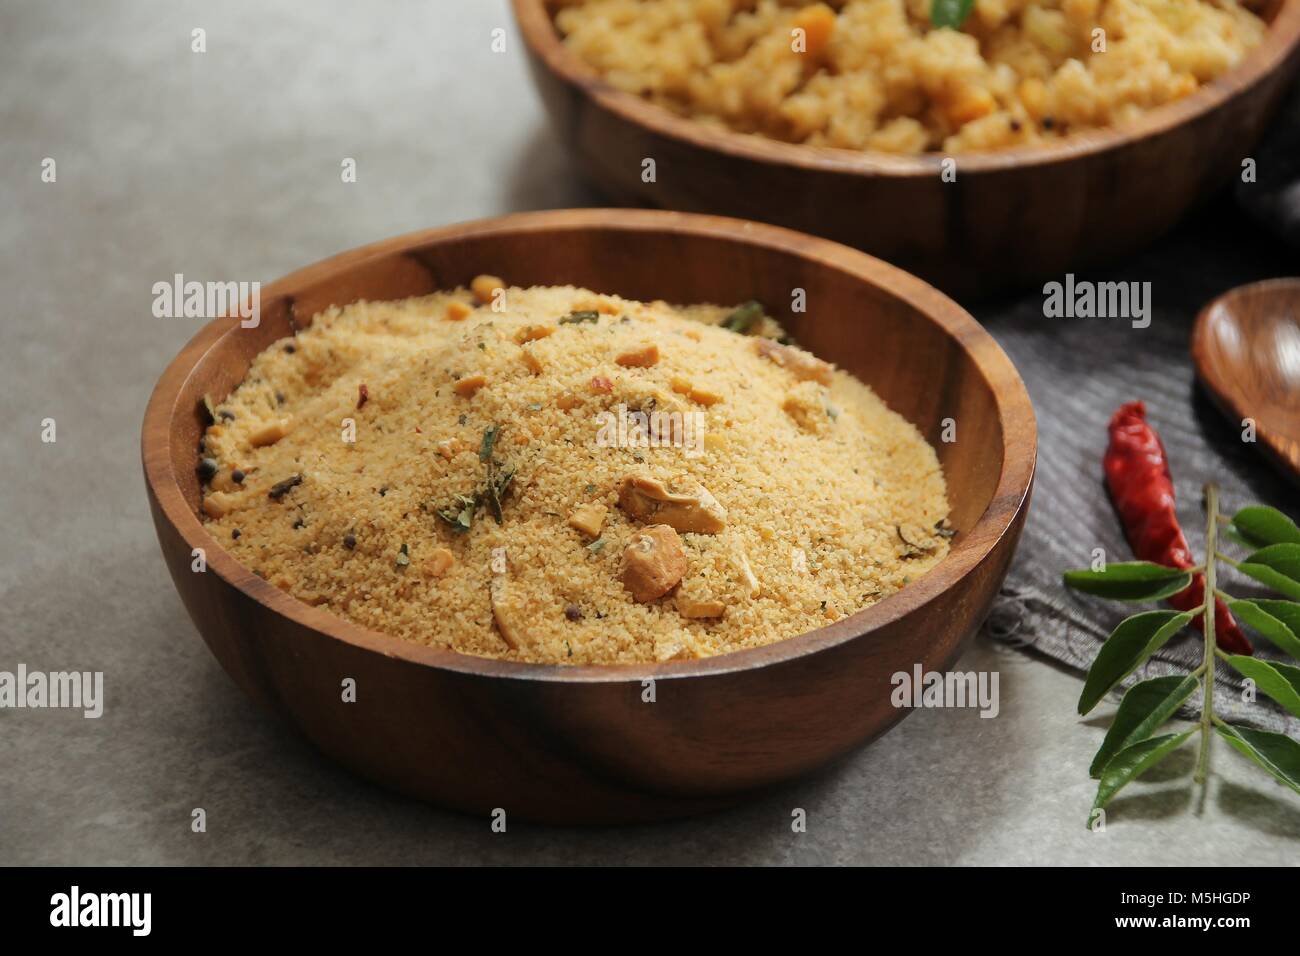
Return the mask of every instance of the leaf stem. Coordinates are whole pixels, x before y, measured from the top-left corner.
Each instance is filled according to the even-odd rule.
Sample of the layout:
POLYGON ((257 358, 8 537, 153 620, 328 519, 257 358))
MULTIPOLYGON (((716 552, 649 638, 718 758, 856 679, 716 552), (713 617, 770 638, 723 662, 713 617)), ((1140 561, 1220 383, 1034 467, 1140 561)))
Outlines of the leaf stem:
MULTIPOLYGON (((1213 704, 1213 693, 1215 670, 1215 604, 1211 597, 1206 597, 1204 613, 1204 691, 1201 721, 1201 737, 1199 754, 1194 779, 1204 788, 1208 776, 1211 732, 1211 726, 1214 719, 1213 704)), ((1218 539, 1218 486, 1211 481, 1204 486, 1205 506, 1207 511, 1205 593, 1211 596, 1217 592, 1216 569, 1216 558, 1222 557, 1217 553, 1218 539)))
POLYGON ((1234 568, 1238 567, 1239 562, 1238 562, 1222 552, 1214 551, 1214 558, 1225 563, 1234 568))

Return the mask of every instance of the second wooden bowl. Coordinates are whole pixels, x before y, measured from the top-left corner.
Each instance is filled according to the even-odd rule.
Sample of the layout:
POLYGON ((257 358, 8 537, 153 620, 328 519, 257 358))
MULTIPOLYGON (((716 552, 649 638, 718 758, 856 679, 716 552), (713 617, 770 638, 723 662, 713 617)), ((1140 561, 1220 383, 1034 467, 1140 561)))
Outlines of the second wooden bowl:
POLYGON ((614 200, 630 205, 723 214, 779 224, 853 245, 913 272, 953 294, 980 295, 1053 277, 1131 253, 1164 232, 1195 202, 1240 172, 1300 65, 1300 0, 1266 0, 1262 12, 1271 25, 1265 40, 1240 65, 1179 102, 1151 111, 1130 126, 1084 132, 1050 146, 958 155, 956 182, 941 180, 942 154, 907 156, 790 144, 715 128, 679 116, 605 83, 590 67, 568 52, 555 30, 547 0, 512 0, 534 77, 556 131, 586 177, 614 200), (641 179, 646 157, 656 160, 655 182, 641 179))
POLYGON ((201 635, 226 671, 255 701, 289 720, 323 751, 367 777, 416 796, 470 812, 558 822, 612 822, 670 817, 716 807, 824 764, 887 729, 909 712, 891 705, 892 675, 947 668, 980 623, 1002 581, 1024 521, 1035 465, 1036 431, 1023 383, 993 339, 956 303, 894 268, 843 246, 776 228, 718 218, 648 211, 590 210, 525 214, 418 233, 355 250, 300 271, 263 289, 260 326, 243 330, 236 319, 218 319, 199 332, 164 372, 148 404, 143 427, 144 470, 155 526, 170 573, 201 635), (463 284, 484 271, 521 285, 569 283, 640 299, 729 303, 758 298, 807 347, 865 380, 936 447, 947 476, 955 536, 951 552, 935 569, 897 594, 851 617, 777 644, 705 660, 627 667, 555 667, 487 660, 403 642, 297 601, 240 565, 203 527, 196 465, 205 393, 220 401, 243 379, 253 357, 331 304, 411 296, 463 284), (807 312, 785 311, 796 287, 806 290, 807 312), (340 688, 348 677, 356 682, 356 702, 345 702, 340 688), (195 548, 206 552, 206 571, 194 571, 195 548), (955 441, 940 440, 955 425, 955 441))

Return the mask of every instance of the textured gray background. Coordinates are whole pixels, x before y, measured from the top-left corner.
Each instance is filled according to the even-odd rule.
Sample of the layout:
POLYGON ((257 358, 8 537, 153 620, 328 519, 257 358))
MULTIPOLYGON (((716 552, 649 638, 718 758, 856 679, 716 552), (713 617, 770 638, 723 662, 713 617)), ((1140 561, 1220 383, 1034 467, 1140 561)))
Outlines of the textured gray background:
MULTIPOLYGON (((1292 863, 1300 836, 1300 802, 1219 747, 1210 801, 1198 820, 1183 780, 1167 773, 1116 801, 1107 833, 1093 836, 1082 825, 1094 788, 1085 771, 1104 724, 1074 717, 1078 674, 981 637, 961 666, 1001 671, 1002 714, 989 721, 967 711, 923 711, 834 769, 737 810, 678 824, 601 831, 517 826, 493 836, 486 823, 397 798, 336 768, 243 699, 199 641, 169 581, 154 540, 138 466, 138 427, 152 382, 198 324, 150 316, 151 284, 178 271, 192 278, 267 280, 344 248, 421 227, 524 209, 589 204, 598 200, 575 181, 539 110, 503 0, 344 3, 4 2, 0 11, 0 280, 5 303, 0 364, 0 668, 104 670, 108 709, 98 722, 64 711, 0 711, 0 863, 439 863, 510 862, 1029 863, 1292 863), (510 52, 489 53, 489 30, 508 29, 510 52), (359 183, 340 183, 342 157, 358 159, 359 183), (58 443, 40 443, 39 421, 57 418, 58 443), (790 833, 791 808, 808 810, 808 833, 790 833), (190 833, 191 808, 207 809, 208 833, 190 833), (208 30, 208 53, 190 53, 190 30, 208 30), (58 160, 58 183, 39 182, 44 156, 58 160)), ((1237 220, 1204 219, 1112 277, 1156 280, 1162 308, 1152 337, 1136 340, 1116 328, 1044 323, 1037 296, 976 309, 1021 366, 1045 428, 1037 509, 1017 578, 1026 588, 1099 542, 1120 546, 1095 486, 1102 412, 1144 385, 1161 419, 1199 451, 1179 479, 1189 489, 1224 458, 1242 495, 1258 463, 1224 443, 1221 424, 1195 401, 1180 347, 1196 303, 1229 285, 1289 268, 1237 220), (1175 350, 1143 352, 1156 337, 1175 350), (1078 544, 1061 528, 1078 522, 1078 544)), ((1003 611, 1002 628, 1033 642, 1036 625, 1003 611)), ((1262 475, 1248 491, 1279 504, 1280 486, 1262 475)))

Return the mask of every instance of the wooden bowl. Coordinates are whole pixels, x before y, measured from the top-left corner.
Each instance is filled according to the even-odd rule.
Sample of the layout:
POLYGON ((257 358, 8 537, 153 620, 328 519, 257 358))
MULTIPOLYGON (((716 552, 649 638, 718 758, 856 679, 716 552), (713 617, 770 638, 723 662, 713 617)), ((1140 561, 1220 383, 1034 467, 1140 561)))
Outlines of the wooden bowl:
POLYGON ((609 85, 562 44, 544 0, 512 0, 535 79, 556 131, 587 178, 621 204, 723 214, 779 224, 853 245, 909 270, 953 294, 978 295, 1054 277, 1132 252, 1167 230, 1194 202, 1230 180, 1257 142, 1300 64, 1300 0, 1266 0, 1264 15, 1272 24, 1262 44, 1239 66, 1183 100, 1152 111, 1124 128, 1086 131, 1049 146, 957 155, 957 181, 940 180, 942 154, 911 156, 791 144, 711 127, 679 116, 609 85), (657 182, 642 182, 642 161, 655 158, 657 182))
POLYGON ((559 822, 610 822, 672 817, 724 805, 749 792, 810 771, 883 732, 908 712, 890 705, 891 674, 948 667, 980 623, 1002 581, 1025 517, 1035 465, 1036 423, 1024 386, 1005 354, 964 310, 915 278, 847 247, 773 227, 711 217, 651 211, 583 210, 524 214, 421 232, 356 249, 306 268, 263 289, 260 326, 241 330, 235 318, 216 319, 196 335, 164 372, 149 402, 143 425, 143 464, 157 534, 171 575, 200 633, 227 672, 256 702, 285 717, 326 753, 363 775, 418 797, 481 815, 499 807, 519 818, 559 822), (222 400, 243 379, 253 356, 330 305, 417 295, 462 284, 487 271, 520 285, 569 283, 639 299, 729 303, 757 297, 807 347, 869 382, 890 406, 915 423, 937 449, 948 479, 955 536, 951 552, 935 569, 897 594, 847 619, 777 644, 709 659, 640 666, 549 666, 495 661, 407 643, 300 602, 254 575, 208 534, 198 515, 197 445, 206 424, 201 396, 222 400), (807 313, 785 313, 795 287, 807 290, 807 313), (343 703, 340 685, 347 677, 357 680, 356 702, 343 703), (947 418, 956 422, 956 442, 939 440, 947 418), (206 552, 206 572, 191 570, 197 547, 206 552), (652 679, 655 702, 643 702, 652 679))

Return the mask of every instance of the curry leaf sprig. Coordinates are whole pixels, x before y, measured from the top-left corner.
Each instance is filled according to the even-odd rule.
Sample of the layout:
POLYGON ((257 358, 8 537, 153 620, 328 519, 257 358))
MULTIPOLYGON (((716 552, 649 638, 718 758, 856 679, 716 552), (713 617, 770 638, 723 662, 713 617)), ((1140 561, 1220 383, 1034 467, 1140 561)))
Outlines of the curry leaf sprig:
POLYGON ((1200 745, 1193 778, 1204 789, 1208 774, 1211 741, 1216 733, 1243 755, 1296 793, 1300 793, 1300 742, 1281 734, 1230 724, 1214 712, 1214 675, 1217 662, 1231 667, 1291 714, 1300 718, 1300 666, 1223 652, 1215 642, 1215 597, 1222 599, 1234 616, 1289 657, 1300 658, 1300 527, 1276 509, 1260 506, 1245 507, 1229 518, 1219 513, 1217 485, 1205 486, 1207 521, 1205 563, 1194 568, 1180 569, 1143 561, 1106 564, 1099 568, 1065 572, 1065 585, 1092 595, 1129 602, 1162 600, 1188 589, 1197 573, 1205 576, 1205 602, 1187 612, 1163 610, 1141 612, 1122 621, 1104 643, 1088 673, 1077 710, 1086 715, 1112 690, 1198 615, 1203 615, 1204 651, 1201 663, 1192 673, 1144 680, 1128 688, 1089 771, 1100 784, 1088 822, 1092 826, 1102 808, 1125 786, 1198 734, 1200 745), (1291 599, 1234 599, 1218 587, 1218 573, 1225 565, 1291 599), (1169 733, 1158 733, 1199 687, 1202 697, 1201 716, 1194 726, 1169 733), (1221 524, 1225 535, 1250 550, 1248 557, 1237 561, 1218 549, 1221 524))

